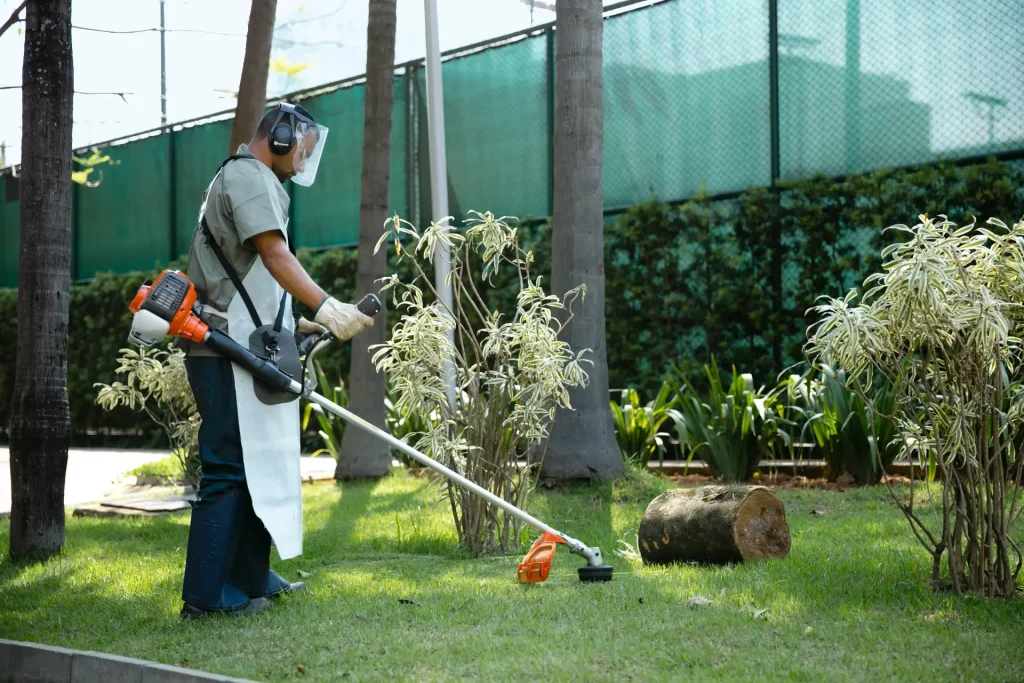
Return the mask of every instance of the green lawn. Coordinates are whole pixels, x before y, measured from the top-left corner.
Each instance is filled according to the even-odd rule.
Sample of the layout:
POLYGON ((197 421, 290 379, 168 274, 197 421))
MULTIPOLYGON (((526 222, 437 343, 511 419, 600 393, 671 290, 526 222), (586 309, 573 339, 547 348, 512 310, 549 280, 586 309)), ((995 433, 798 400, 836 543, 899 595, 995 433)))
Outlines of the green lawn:
POLYGON ((164 477, 171 480, 178 480, 182 478, 184 474, 184 470, 179 459, 174 455, 170 455, 160 460, 144 464, 127 473, 129 475, 147 477, 164 477))
POLYGON ((42 565, 15 566, 5 559, 10 522, 0 522, 0 636, 108 652, 260 680, 522 679, 583 680, 1024 680, 1024 600, 990 601, 937 594, 925 587, 931 563, 882 487, 844 493, 782 491, 793 538, 792 553, 783 560, 728 568, 638 569, 613 553, 620 539, 631 541, 645 504, 668 483, 651 478, 539 496, 532 510, 561 530, 600 547, 617 571, 611 584, 580 584, 574 570, 582 561, 561 551, 545 584, 519 586, 514 576, 520 555, 473 560, 456 552, 448 507, 425 480, 399 473, 376 484, 305 486, 305 555, 274 566, 288 578, 307 576, 310 592, 282 600, 266 613, 247 619, 220 618, 188 623, 177 619, 188 515, 126 520, 70 519, 65 554, 42 565), (686 600, 699 595, 715 600, 709 607, 689 607, 686 600), (824 517, 808 514, 816 505, 825 508, 824 517), (751 609, 769 610, 756 619, 751 609))

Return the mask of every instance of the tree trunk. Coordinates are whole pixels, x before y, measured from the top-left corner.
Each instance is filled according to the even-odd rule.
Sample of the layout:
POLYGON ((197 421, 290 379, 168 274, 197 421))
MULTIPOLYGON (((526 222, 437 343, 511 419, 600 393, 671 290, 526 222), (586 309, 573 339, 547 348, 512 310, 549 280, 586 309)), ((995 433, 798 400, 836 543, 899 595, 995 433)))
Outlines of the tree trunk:
POLYGON ((622 456, 616 444, 609 403, 605 332, 602 157, 603 153, 602 66, 602 5, 592 0, 560 0, 556 4, 556 108, 555 112, 552 262, 552 293, 559 295, 583 283, 587 288, 586 300, 573 306, 575 316, 562 334, 575 353, 590 348, 589 386, 569 391, 573 410, 558 410, 544 454, 542 477, 546 480, 562 481, 618 477, 623 471, 622 456))
POLYGON ((674 562, 725 563, 765 559, 786 556, 790 549, 790 537, 781 500, 766 487, 734 487, 709 486, 693 490, 669 490, 656 497, 648 506, 640 524, 638 534, 639 551, 645 564, 669 564, 674 562))
POLYGON ((248 143, 254 135, 265 110, 269 63, 275 20, 277 0, 252 0, 247 31, 246 47, 237 99, 236 112, 231 133, 229 154, 234 154, 240 144, 248 143))
POLYGON ((23 123, 17 350, 16 370, 10 421, 10 461, 12 496, 10 551, 11 558, 45 557, 61 551, 65 537, 64 491, 70 432, 70 417, 66 381, 70 277, 73 68, 70 0, 33 0, 27 6, 23 71, 23 123))
MULTIPOLYGON (((387 297, 380 294, 377 280, 386 275, 386 248, 374 255, 374 249, 388 214, 388 206, 392 116, 394 93, 394 66, 396 23, 396 0, 371 0, 369 6, 367 61, 357 278, 353 299, 358 299, 368 292, 376 292, 384 305, 387 297)), ((380 428, 385 429, 386 376, 375 371, 369 346, 386 341, 386 304, 375 318, 374 327, 352 339, 350 410, 380 428)), ((387 474, 390 462, 390 448, 386 443, 358 428, 345 428, 336 471, 336 479, 377 478, 387 474)))

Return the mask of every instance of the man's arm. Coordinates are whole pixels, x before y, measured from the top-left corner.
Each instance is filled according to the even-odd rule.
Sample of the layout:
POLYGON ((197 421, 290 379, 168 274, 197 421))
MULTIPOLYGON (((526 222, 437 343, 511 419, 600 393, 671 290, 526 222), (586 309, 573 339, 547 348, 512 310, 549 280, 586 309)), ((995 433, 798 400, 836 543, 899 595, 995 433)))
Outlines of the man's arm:
POLYGON ((329 296, 310 278, 296 258, 290 252, 283 236, 278 229, 266 232, 259 233, 250 238, 253 245, 257 250, 265 266, 278 283, 290 294, 316 312, 315 321, 329 330, 338 340, 343 341, 350 339, 363 330, 373 326, 373 319, 364 314, 354 305, 340 302, 329 296))
POLYGON ((297 259, 289 250, 283 235, 277 230, 270 230, 252 236, 251 243, 260 255, 264 265, 279 284, 296 299, 315 311, 327 297, 326 293, 311 279, 297 259))

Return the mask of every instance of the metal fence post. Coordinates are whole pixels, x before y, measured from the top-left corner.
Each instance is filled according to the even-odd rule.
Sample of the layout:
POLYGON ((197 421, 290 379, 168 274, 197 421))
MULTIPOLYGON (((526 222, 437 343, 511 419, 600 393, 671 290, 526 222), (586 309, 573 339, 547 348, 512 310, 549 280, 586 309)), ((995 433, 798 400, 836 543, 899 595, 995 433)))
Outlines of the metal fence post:
POLYGON ((406 218, 418 226, 418 219, 414 213, 413 207, 417 205, 416 198, 416 168, 414 164, 415 130, 415 99, 416 95, 414 79, 415 75, 415 65, 411 65, 405 68, 404 81, 406 96, 406 138, 405 142, 406 150, 405 158, 406 170, 406 218))
POLYGON ((860 0, 847 0, 846 13, 846 38, 844 100, 845 148, 845 172, 856 173, 859 169, 860 119, 860 0))
POLYGON ((771 184, 773 187, 781 174, 780 150, 779 107, 779 79, 778 0, 768 0, 769 20, 769 63, 770 97, 770 144, 771 184))
POLYGON ((556 71, 555 58, 554 27, 549 27, 545 30, 546 50, 546 58, 547 114, 548 190, 548 217, 553 216, 554 174, 554 151, 553 144, 555 113, 555 75, 556 71))
POLYGON ((169 261, 174 261, 178 256, 176 243, 177 235, 177 177, 176 154, 176 138, 173 126, 168 129, 169 169, 169 193, 170 197, 169 212, 169 261))
POLYGON ((79 266, 80 234, 80 194, 79 190, 80 186, 78 183, 72 183, 72 190, 71 243, 71 278, 72 284, 80 279, 79 266))
POLYGON ((770 91, 770 156, 771 190, 777 205, 771 225, 772 256, 771 261, 771 284, 773 292, 773 322, 771 335, 773 362, 775 373, 780 372, 783 366, 782 347, 783 312, 782 279, 781 209, 777 206, 780 200, 780 192, 777 182, 781 175, 779 78, 778 0, 768 0, 769 22, 769 69, 770 91))

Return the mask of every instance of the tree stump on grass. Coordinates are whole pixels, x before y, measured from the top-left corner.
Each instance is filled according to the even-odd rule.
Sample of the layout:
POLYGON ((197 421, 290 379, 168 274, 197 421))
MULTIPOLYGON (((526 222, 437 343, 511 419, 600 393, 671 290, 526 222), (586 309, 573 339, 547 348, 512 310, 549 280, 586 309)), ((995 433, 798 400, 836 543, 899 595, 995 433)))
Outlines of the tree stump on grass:
POLYGON ((757 560, 787 556, 791 542, 782 501, 765 486, 706 486, 695 490, 669 490, 656 497, 648 506, 640 523, 638 536, 639 550, 644 564, 670 564, 676 562, 692 562, 716 564, 757 560))

